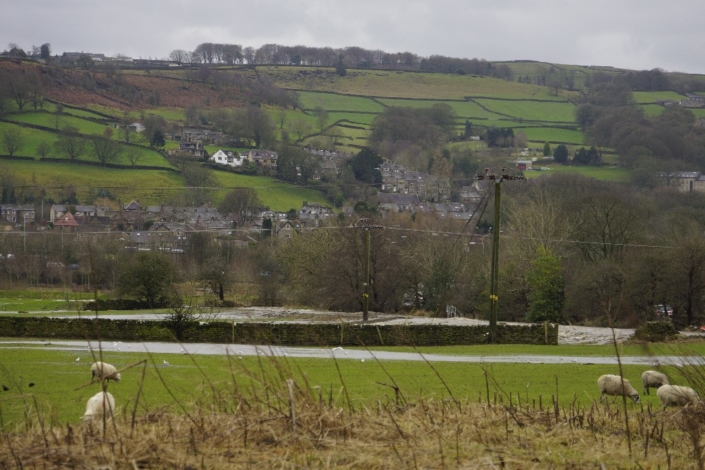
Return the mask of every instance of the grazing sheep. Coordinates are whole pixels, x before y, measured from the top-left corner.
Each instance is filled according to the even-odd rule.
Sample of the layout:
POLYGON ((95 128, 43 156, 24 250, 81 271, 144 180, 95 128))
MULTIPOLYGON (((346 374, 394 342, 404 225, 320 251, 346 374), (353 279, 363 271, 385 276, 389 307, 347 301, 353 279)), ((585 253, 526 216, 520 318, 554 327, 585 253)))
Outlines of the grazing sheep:
POLYGON ((669 383, 668 377, 664 374, 656 371, 651 370, 643 371, 641 378, 644 389, 644 393, 649 396, 649 388, 657 388, 657 389, 663 385, 668 385, 669 383))
POLYGON ((621 396, 623 395, 629 397, 636 403, 640 402, 640 397, 638 393, 631 385, 627 379, 623 379, 624 384, 624 388, 622 388, 622 378, 617 375, 608 375, 610 374, 600 376, 597 382, 601 393, 600 401, 602 401, 605 395, 621 396))
POLYGON ((699 397, 695 390, 689 387, 665 384, 658 388, 657 393, 660 402, 663 407, 674 406, 684 406, 691 402, 698 402, 699 397))
POLYGON ((106 363, 101 362, 97 362, 91 365, 92 379, 97 377, 100 380, 114 380, 119 383, 121 379, 121 375, 113 365, 106 363))
POLYGON ((102 419, 105 412, 106 417, 111 417, 115 407, 115 401, 113 395, 108 392, 99 392, 87 401, 86 411, 83 417, 83 421, 88 421, 92 419, 102 419))

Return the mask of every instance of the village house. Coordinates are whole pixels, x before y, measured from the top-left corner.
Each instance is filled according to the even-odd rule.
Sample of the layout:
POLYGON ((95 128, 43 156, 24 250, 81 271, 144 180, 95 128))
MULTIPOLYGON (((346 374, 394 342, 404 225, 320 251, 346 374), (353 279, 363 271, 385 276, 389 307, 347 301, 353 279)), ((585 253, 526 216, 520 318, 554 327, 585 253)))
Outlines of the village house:
POLYGON ((245 154, 240 155, 229 151, 218 150, 208 159, 217 164, 224 165, 232 167, 240 167, 247 162, 247 155, 245 154))
POLYGON ((4 204, 0 206, 0 218, 9 222, 18 224, 27 223, 32 223, 35 219, 35 209, 33 205, 26 205, 4 204))
POLYGON ((206 158, 208 154, 204 147, 202 143, 194 142, 181 142, 178 149, 168 149, 167 152, 168 155, 174 155, 178 153, 184 153, 189 154, 197 158, 206 158))
POLYGON ((257 166, 272 170, 276 169, 278 156, 274 151, 254 149, 246 153, 247 159, 252 162, 254 162, 257 166))
POLYGON ((294 235, 300 233, 301 226, 295 221, 285 220, 273 224, 276 240, 280 241, 292 239, 294 235))
POLYGON ((683 172, 661 173, 658 175, 665 180, 667 185, 677 187, 682 192, 690 192, 694 191, 701 192, 705 192, 705 175, 698 171, 694 172, 683 172))
POLYGON ((188 128, 184 128, 181 133, 180 141, 188 143, 197 143, 205 145, 223 145, 229 138, 221 132, 204 129, 188 128))
POLYGON ((67 212, 58 219, 54 221, 53 225, 55 230, 59 230, 63 232, 74 232, 78 225, 77 221, 71 213, 67 212))
POLYGON ((61 57, 60 60, 61 63, 70 64, 76 64, 82 56, 88 57, 95 62, 102 62, 106 60, 105 54, 90 53, 78 52, 64 52, 61 57))
POLYGON ((318 227, 326 220, 335 216, 332 208, 317 204, 304 201, 302 208, 299 210, 298 215, 300 223, 305 227, 318 227))
POLYGON ((381 191, 404 194, 414 194, 418 196, 420 200, 425 200, 441 202, 450 200, 450 182, 425 173, 408 170, 403 166, 392 162, 384 162, 379 169, 382 177, 381 191))

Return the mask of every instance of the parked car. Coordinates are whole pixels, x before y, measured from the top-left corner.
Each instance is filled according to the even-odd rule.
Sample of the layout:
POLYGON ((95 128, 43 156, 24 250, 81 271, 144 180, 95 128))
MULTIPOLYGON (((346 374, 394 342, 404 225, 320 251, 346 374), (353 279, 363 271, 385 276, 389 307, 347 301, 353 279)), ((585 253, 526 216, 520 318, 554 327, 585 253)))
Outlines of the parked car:
POLYGON ((673 308, 669 305, 659 304, 654 306, 655 313, 657 317, 663 318, 663 317, 671 319, 673 316, 673 308))

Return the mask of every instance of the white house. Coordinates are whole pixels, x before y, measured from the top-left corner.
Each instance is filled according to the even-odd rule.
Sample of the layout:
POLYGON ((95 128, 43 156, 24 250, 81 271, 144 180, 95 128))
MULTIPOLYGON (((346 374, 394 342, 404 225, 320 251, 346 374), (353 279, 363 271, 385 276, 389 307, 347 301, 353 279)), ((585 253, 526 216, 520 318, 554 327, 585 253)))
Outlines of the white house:
MULTIPOLYGON (((227 153, 222 150, 219 150, 213 154, 210 159, 212 161, 215 163, 219 164, 228 165, 228 157, 227 153)), ((229 158, 232 160, 232 157, 229 158)))
POLYGON ((238 155, 228 151, 219 150, 210 157, 211 161, 218 164, 227 165, 233 167, 239 167, 243 165, 247 160, 247 155, 238 155))

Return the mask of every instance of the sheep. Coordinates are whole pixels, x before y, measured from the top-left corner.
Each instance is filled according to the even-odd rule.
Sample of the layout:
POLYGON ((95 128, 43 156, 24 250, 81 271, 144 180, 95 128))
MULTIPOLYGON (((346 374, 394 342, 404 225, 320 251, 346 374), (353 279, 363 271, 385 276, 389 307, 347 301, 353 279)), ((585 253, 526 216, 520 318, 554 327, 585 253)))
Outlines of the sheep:
POLYGON ((101 362, 95 362, 91 367, 92 379, 97 377, 100 380, 113 380, 119 383, 121 379, 121 375, 113 365, 107 363, 101 362))
POLYGON ((665 384, 657 389, 657 395, 661 404, 664 408, 670 406, 684 406, 691 402, 698 402, 699 397, 695 390, 689 387, 665 384))
POLYGON ((600 402, 603 400, 605 395, 626 396, 632 399, 635 403, 639 403, 640 397, 637 391, 633 388, 628 380, 624 379, 617 375, 611 375, 603 375, 598 378, 598 384, 601 394, 600 402), (622 388, 622 381, 623 379, 624 386, 622 388))
POLYGON ((641 378, 644 389, 644 393, 649 396, 649 388, 657 388, 657 389, 663 385, 668 385, 669 383, 668 377, 663 373, 651 370, 643 371, 641 378))
POLYGON ((115 406, 115 401, 113 395, 110 393, 101 391, 92 397, 87 401, 86 410, 82 421, 87 421, 94 419, 102 418, 104 414, 108 417, 112 416, 115 406))

